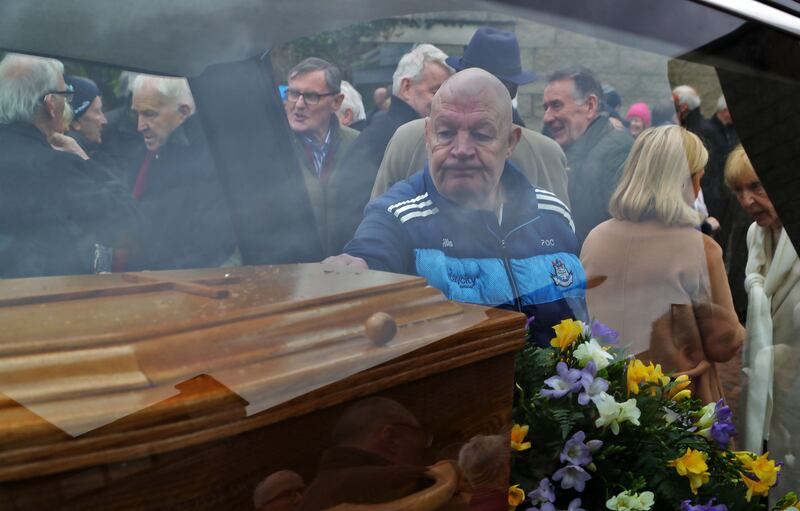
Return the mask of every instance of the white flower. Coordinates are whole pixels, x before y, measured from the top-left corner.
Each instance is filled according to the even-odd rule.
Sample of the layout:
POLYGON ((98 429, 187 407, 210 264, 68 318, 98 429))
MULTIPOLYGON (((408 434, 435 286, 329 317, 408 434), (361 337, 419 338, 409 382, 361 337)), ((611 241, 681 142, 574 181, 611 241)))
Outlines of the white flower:
POLYGON ((671 424, 680 419, 680 415, 676 412, 667 407, 662 408, 665 412, 664 420, 665 419, 666 424, 671 424))
POLYGON ((595 423, 596 427, 609 426, 612 432, 616 435, 619 433, 619 425, 623 422, 629 422, 635 425, 640 425, 639 420, 641 413, 636 404, 636 400, 632 398, 622 403, 617 403, 612 396, 606 393, 602 393, 593 399, 600 415, 595 423))
POLYGON ((716 402, 711 402, 704 406, 700 411, 702 414, 700 418, 695 422, 695 426, 696 426, 700 429, 710 428, 715 420, 716 402))
POLYGON ((575 350, 573 354, 576 359, 580 362, 580 366, 585 367, 591 360, 595 363, 597 370, 601 370, 607 367, 613 359, 613 355, 604 350, 597 340, 591 338, 590 341, 580 344, 575 350))
POLYGON ((628 490, 621 493, 616 496, 609 499, 606 503, 607 508, 613 511, 647 511, 654 505, 654 493, 647 491, 640 493, 634 493, 628 490))

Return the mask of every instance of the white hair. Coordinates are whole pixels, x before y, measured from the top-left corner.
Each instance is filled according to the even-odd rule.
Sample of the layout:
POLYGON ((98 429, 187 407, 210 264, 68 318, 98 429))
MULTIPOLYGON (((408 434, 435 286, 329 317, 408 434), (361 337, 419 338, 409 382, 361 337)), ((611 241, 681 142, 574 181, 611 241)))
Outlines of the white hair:
POLYGON ((119 94, 123 96, 128 96, 132 94, 136 77, 139 76, 139 73, 131 71, 122 71, 119 76, 119 80, 118 81, 119 85, 118 90, 119 94))
POLYGON ((342 80, 341 82, 340 91, 344 96, 343 101, 337 113, 342 114, 349 108, 352 112, 354 122, 366 119, 366 115, 361 95, 348 81, 342 80))
POLYGON ((9 53, 0 63, 0 123, 6 124, 16 122, 34 123, 41 106, 43 96, 59 87, 60 80, 63 76, 63 64, 58 60, 13 53, 9 53))
POLYGON ((721 95, 717 101, 717 105, 716 112, 727 109, 727 104, 724 95, 721 95))
POLYGON ((679 85, 673 89, 672 93, 678 100, 678 105, 687 105, 691 111, 701 106, 701 98, 695 89, 688 85, 679 85))
POLYGON ((396 95, 400 93, 401 83, 404 78, 409 78, 413 83, 417 83, 421 80, 424 69, 427 64, 432 62, 442 66, 447 70, 452 71, 445 61, 448 56, 440 49, 430 44, 420 44, 401 57, 393 76, 392 93, 396 95))
POLYGON ((135 77, 132 90, 134 95, 146 86, 154 88, 162 97, 166 103, 177 107, 184 104, 190 107, 191 114, 195 112, 195 104, 187 79, 182 77, 171 77, 145 74, 141 74, 135 77))

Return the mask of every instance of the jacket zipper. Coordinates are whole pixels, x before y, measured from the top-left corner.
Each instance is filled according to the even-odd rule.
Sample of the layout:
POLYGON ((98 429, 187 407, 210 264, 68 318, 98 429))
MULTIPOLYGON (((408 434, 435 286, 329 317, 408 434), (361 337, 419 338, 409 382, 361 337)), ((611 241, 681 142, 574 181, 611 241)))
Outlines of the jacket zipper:
POLYGON ((514 297, 514 302, 516 307, 519 312, 523 312, 523 308, 520 294, 518 286, 513 274, 512 268, 507 253, 506 240, 516 231, 538 220, 541 216, 537 216, 529 221, 522 224, 509 231, 504 237, 500 237, 491 229, 487 222, 487 227, 492 234, 499 240, 503 255, 503 261, 505 270, 511 286, 514 297))
POLYGON ((503 254, 503 260, 505 269, 512 288, 512 292, 514 296, 514 300, 516 307, 519 312, 523 312, 519 290, 515 281, 509 259, 507 255, 505 237, 500 240, 501 247, 503 254))

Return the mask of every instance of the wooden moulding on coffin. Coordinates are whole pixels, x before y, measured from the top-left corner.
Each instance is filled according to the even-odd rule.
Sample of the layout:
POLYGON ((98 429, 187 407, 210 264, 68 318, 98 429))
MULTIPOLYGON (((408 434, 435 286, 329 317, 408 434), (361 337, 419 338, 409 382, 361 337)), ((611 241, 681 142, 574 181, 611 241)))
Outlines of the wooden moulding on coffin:
MULTIPOLYGON (((230 277, 230 296, 222 301, 194 294, 174 299, 181 292, 174 287, 141 295, 120 295, 86 299, 82 307, 53 303, 19 306, 25 321, 33 319, 32 307, 51 317, 68 313, 83 329, 80 335, 34 332, 36 341, 26 354, 19 339, 0 337, 0 373, 24 359, 28 373, 16 376, 19 382, 35 382, 35 355, 55 349, 73 366, 49 363, 47 374, 76 385, 43 385, 44 390, 22 392, 36 408, 72 420, 94 420, 103 425, 75 438, 56 431, 22 403, 7 400, 0 404, 0 480, 8 481, 141 457, 218 440, 378 392, 423 377, 516 350, 522 344, 524 320, 517 314, 449 302, 420 278, 373 272, 335 272, 322 265, 292 265, 281 267, 246 268, 147 273, 148 277, 189 282, 230 277), (126 328, 116 328, 103 314, 95 332, 85 326, 98 307, 145 314, 156 300, 175 306, 175 315, 162 314, 159 321, 131 333, 129 317, 120 321, 126 328), (95 387, 84 384, 92 379, 76 373, 76 368, 87 368, 103 350, 133 357, 116 362, 129 373, 129 385, 109 384, 127 380, 95 373, 95 387), (108 423, 100 417, 80 417, 88 408, 98 414, 111 413, 121 397, 165 390, 174 394, 108 423), (387 312, 396 319, 399 329, 395 340, 384 347, 373 345, 364 335, 363 322, 374 312, 387 312), (359 349, 364 354, 356 358, 377 360, 353 374, 346 371, 359 349), (347 375, 342 381, 326 381, 320 367, 347 375), (271 286, 282 302, 262 290, 271 286), (285 395, 275 397, 274 388, 280 387, 285 395)), ((62 278, 65 289, 96 288, 101 284, 130 285, 118 276, 62 278)))

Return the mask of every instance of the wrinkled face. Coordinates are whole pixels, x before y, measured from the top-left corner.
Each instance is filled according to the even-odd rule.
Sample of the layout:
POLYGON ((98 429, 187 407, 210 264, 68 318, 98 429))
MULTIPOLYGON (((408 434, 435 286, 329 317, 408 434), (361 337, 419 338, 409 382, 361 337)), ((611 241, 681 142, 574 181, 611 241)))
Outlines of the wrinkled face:
POLYGON ((409 79, 402 80, 402 88, 401 97, 417 112, 420 117, 425 117, 430 115, 431 103, 434 95, 445 80, 450 76, 450 72, 441 65, 434 62, 429 62, 424 66, 421 78, 418 83, 414 83, 409 79))
POLYGON ((550 83, 545 87, 543 99, 544 116, 543 120, 555 141, 563 147, 567 147, 581 137, 593 119, 597 117, 595 100, 588 98, 580 102, 576 101, 573 95, 574 89, 574 80, 559 80, 550 83))
POLYGON ((496 196, 505 161, 510 155, 519 135, 519 128, 511 129, 510 120, 502 122, 499 114, 500 110, 488 98, 474 97, 457 97, 453 94, 447 94, 426 121, 426 143, 428 148, 430 174, 439 193, 463 207, 481 209, 496 196))
POLYGON ((631 116, 629 123, 629 132, 634 138, 638 136, 645 128, 643 120, 638 116, 631 116))
MULTIPOLYGON (((318 138, 323 138, 329 129, 331 116, 336 113, 340 106, 343 99, 343 94, 321 96, 318 103, 314 105, 307 102, 305 97, 301 96, 294 102, 287 100, 284 105, 290 127, 294 132, 318 138)), ((304 93, 315 93, 320 95, 330 93, 325 80, 324 71, 319 70, 298 75, 288 81, 288 90, 304 93)))
POLYGON ((138 132, 142 134, 146 146, 149 151, 155 151, 164 145, 171 134, 185 119, 187 114, 179 105, 168 102, 155 88, 146 85, 134 91, 132 105, 132 109, 138 116, 138 132))
POLYGON ((77 129, 89 140, 98 144, 102 143, 102 131, 107 123, 107 119, 104 115, 102 105, 102 100, 98 95, 94 100, 87 110, 86 110, 81 118, 75 122, 77 129))
POLYGON ((742 207, 753 219, 760 227, 780 228, 781 222, 775 209, 760 181, 756 175, 752 173, 745 173, 736 183, 733 190, 739 203, 742 207))

